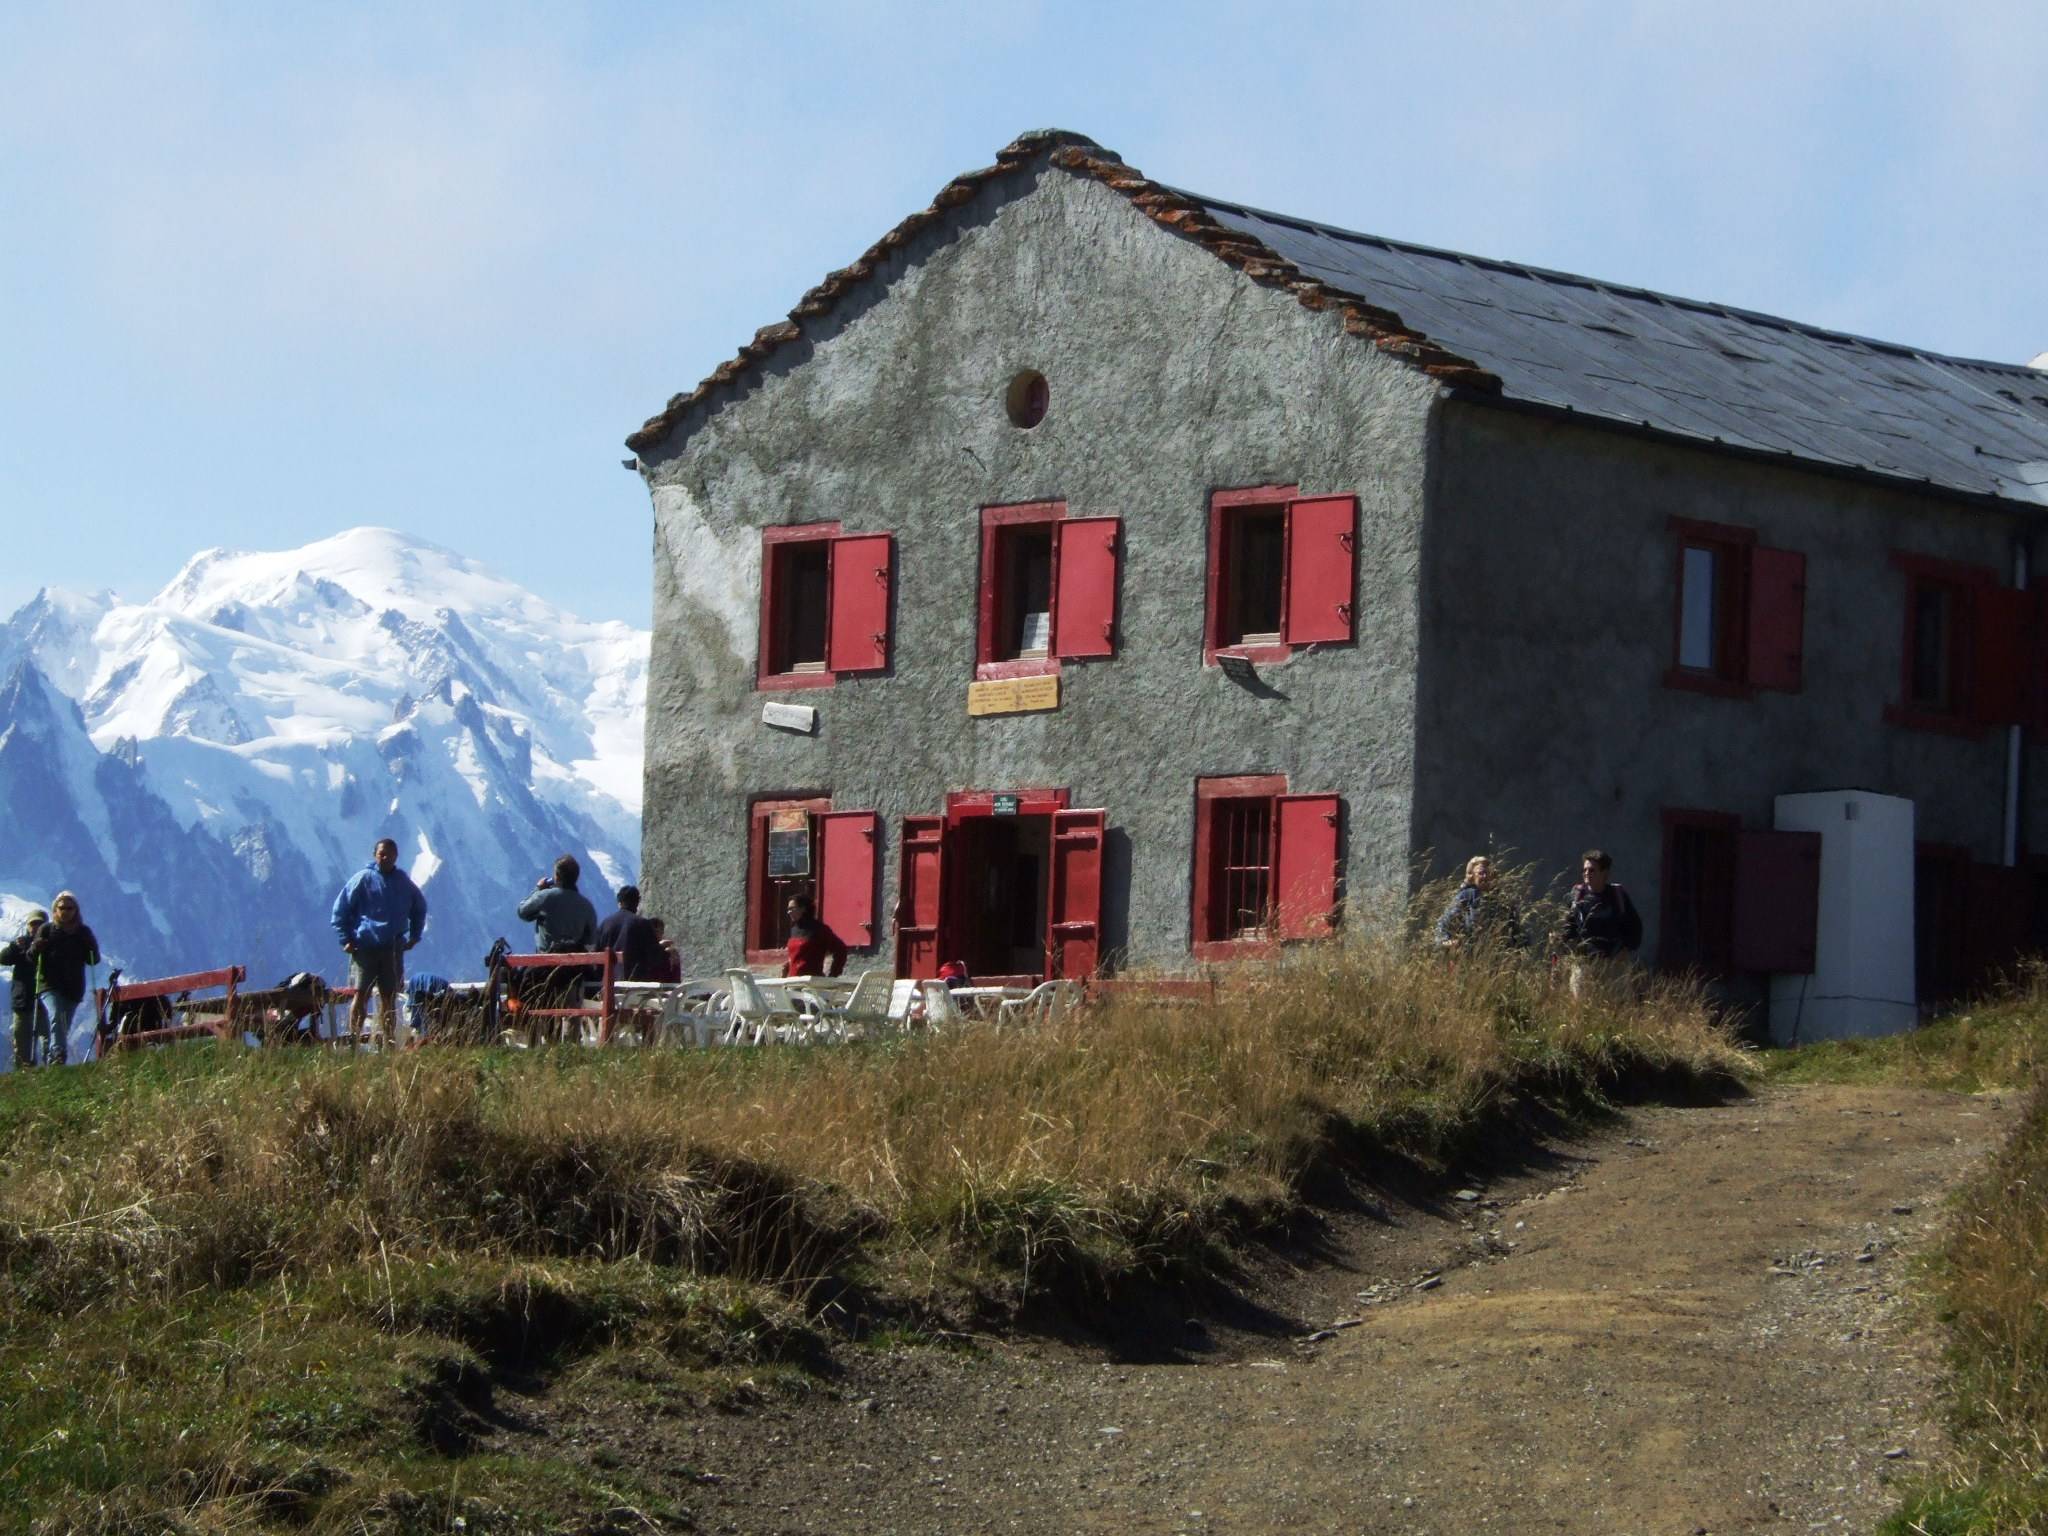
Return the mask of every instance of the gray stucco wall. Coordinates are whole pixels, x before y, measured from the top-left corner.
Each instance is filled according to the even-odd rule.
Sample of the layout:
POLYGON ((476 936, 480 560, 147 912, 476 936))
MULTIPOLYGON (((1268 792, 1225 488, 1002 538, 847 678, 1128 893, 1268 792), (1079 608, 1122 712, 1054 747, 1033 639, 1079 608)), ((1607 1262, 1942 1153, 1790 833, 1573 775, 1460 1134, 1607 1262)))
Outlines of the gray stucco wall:
POLYGON ((1146 219, 1100 184, 1049 171, 992 187, 898 254, 867 302, 815 322, 745 394, 642 457, 654 505, 655 634, 648 702, 643 880, 647 909, 667 915, 693 972, 741 957, 748 802, 762 795, 829 792, 836 807, 879 810, 886 844, 878 954, 891 957, 901 817, 939 812, 947 790, 1067 786, 1074 805, 1108 808, 1103 946, 1141 964, 1186 965, 1195 780, 1200 775, 1287 771, 1293 789, 1344 795, 1352 901, 1404 888, 1411 826, 1419 539, 1431 381, 1344 332, 1338 318, 1256 285, 1146 219), (1208 504, 1212 489, 1297 482, 1306 494, 1355 492, 1361 503, 1359 641, 1266 669, 1270 694, 1252 694, 1201 663, 1208 504), (971 719, 981 506, 1064 498, 1071 514, 1124 518, 1118 655, 1064 666, 1062 707, 1052 713, 971 719), (762 526, 829 519, 898 536, 893 672, 795 694, 755 691, 762 526), (1008 380, 1028 366, 1050 380, 1051 412, 1033 431, 1012 426, 1002 406, 1008 380), (821 730, 810 740, 763 727, 765 696, 818 707, 821 730))
MULTIPOLYGON (((1899 701, 1906 579, 1889 559, 1893 549, 1990 567, 2008 581, 2019 518, 1967 505, 1466 403, 1448 403, 1433 422, 1433 485, 1426 543, 1414 837, 1443 870, 1485 847, 1512 848, 1548 873, 1568 871, 1587 844, 1607 846, 1646 917, 1645 959, 1656 957, 1663 807, 1736 812, 1748 827, 1770 827, 1775 793, 1853 787, 1913 798, 1920 839, 1962 845, 1978 860, 1995 861, 2000 851, 2007 737, 2001 728, 1970 739, 1888 723, 1885 708, 1899 701), (1760 543, 1806 553, 1803 690, 1726 699, 1664 686, 1674 638, 1676 536, 1666 526, 1672 516, 1755 528, 1760 543)), ((2022 819, 2040 828, 2048 803, 2034 768, 2022 819)))

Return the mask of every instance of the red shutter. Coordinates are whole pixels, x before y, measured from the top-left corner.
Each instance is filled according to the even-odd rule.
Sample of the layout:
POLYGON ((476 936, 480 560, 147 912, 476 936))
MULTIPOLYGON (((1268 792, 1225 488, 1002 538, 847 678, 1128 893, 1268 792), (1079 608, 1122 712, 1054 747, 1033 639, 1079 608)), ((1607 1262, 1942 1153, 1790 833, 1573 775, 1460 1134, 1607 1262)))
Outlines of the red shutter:
POLYGON ((907 816, 902 819, 899 889, 896 911, 896 973, 899 978, 935 979, 940 963, 944 826, 943 818, 932 816, 907 816))
POLYGON ((1743 831, 1737 835, 1733 924, 1733 967, 1738 971, 1774 974, 1811 974, 1815 968, 1822 837, 1818 832, 1778 831, 1743 831))
POLYGON ((2033 879, 2025 869, 1970 863, 1964 896, 1961 951, 1964 987, 1972 990, 1985 988, 2003 973, 2009 971, 2031 942, 2033 879))
POLYGON ((1284 940, 1327 937, 1334 929, 1342 800, 1332 795, 1283 795, 1276 798, 1275 896, 1277 937, 1284 940))
POLYGON ((1968 705, 1971 716, 1982 725, 2019 724, 2025 717, 2032 600, 2028 591, 1981 585, 1968 590, 1965 607, 1973 626, 1968 705))
POLYGON ((1055 811, 1053 818, 1052 853, 1047 952, 1051 976, 1081 980, 1094 974, 1100 962, 1102 865, 1107 812, 1100 809, 1055 811))
POLYGON ((1802 685, 1805 582, 1805 558, 1804 553, 1758 546, 1750 550, 1750 582, 1747 645, 1748 681, 1756 688, 1798 692, 1802 685))
POLYGON ((1066 519, 1054 525, 1057 587, 1053 608, 1052 653, 1065 659, 1112 656, 1114 649, 1114 624, 1117 589, 1119 518, 1066 519))
POLYGON ((1355 496, 1297 500, 1287 508, 1287 588, 1284 602, 1283 641, 1291 646, 1320 642, 1350 642, 1354 637, 1354 604, 1358 505, 1355 496))
POLYGON ((875 880, 881 821, 874 811, 838 811, 817 817, 819 836, 819 915, 824 922, 852 948, 866 949, 874 946, 875 880))
POLYGON ((883 670, 888 666, 892 534, 841 536, 831 540, 831 604, 826 666, 833 673, 883 670))

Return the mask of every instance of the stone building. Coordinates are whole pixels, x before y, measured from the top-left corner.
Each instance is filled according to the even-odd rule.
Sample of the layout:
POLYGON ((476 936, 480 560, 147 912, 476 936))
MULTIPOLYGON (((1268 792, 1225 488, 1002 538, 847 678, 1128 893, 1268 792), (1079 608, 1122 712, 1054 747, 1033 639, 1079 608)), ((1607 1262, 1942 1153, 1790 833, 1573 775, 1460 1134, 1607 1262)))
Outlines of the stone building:
POLYGON ((653 497, 656 634, 648 702, 643 882, 696 970, 774 952, 786 893, 808 888, 865 962, 923 974, 954 958, 980 975, 1079 974, 1109 963, 1180 969, 1316 934, 1409 891, 1419 862, 1444 870, 1489 847, 1565 872, 1589 842, 1610 848, 1647 921, 1646 959, 1732 976, 1795 965, 1812 932, 1811 851, 1771 827, 1776 794, 1854 785, 1915 803, 1921 990, 1931 996, 2029 940, 2044 782, 2025 735, 2043 708, 2026 567, 2048 496, 2048 374, 1860 339, 1749 312, 1354 234, 1162 187, 1077 134, 1032 133, 952 184, 628 439, 653 497))

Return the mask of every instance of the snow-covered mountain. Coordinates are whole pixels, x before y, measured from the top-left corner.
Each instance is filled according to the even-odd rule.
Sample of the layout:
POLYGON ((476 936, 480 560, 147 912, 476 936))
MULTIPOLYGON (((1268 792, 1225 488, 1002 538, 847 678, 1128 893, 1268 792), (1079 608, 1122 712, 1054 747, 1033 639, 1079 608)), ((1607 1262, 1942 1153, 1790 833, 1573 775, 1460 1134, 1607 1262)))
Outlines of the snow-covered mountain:
POLYGON ((202 552, 148 603, 45 589, 0 628, 0 894, 43 905, 59 886, 77 890, 88 922, 135 975, 246 964, 256 985, 300 969, 342 971, 327 915, 338 884, 389 834, 430 902, 429 928, 412 968, 474 976, 493 936, 523 937, 512 909, 562 850, 583 861, 585 891, 605 911, 609 889, 637 875, 647 632, 573 617, 453 552, 386 529, 362 528, 286 553, 202 552))

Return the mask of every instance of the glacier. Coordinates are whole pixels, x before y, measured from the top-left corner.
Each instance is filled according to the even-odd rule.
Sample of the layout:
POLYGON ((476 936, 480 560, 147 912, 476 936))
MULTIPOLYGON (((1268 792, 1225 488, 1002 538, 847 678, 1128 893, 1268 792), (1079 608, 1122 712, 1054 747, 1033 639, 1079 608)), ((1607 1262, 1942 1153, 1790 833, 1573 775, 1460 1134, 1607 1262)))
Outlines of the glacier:
POLYGON ((524 941, 512 909, 562 851, 580 858, 586 892, 603 912, 615 886, 637 879, 648 631, 572 615, 453 551, 387 528, 361 527, 287 552, 202 551, 148 602, 44 588, 0 629, 0 927, 17 932, 20 912, 70 887, 109 955, 136 977, 243 964, 256 986, 304 969, 340 978, 343 961, 327 917, 335 891, 381 836, 394 837, 431 910, 412 969, 473 977, 495 936, 524 941))

